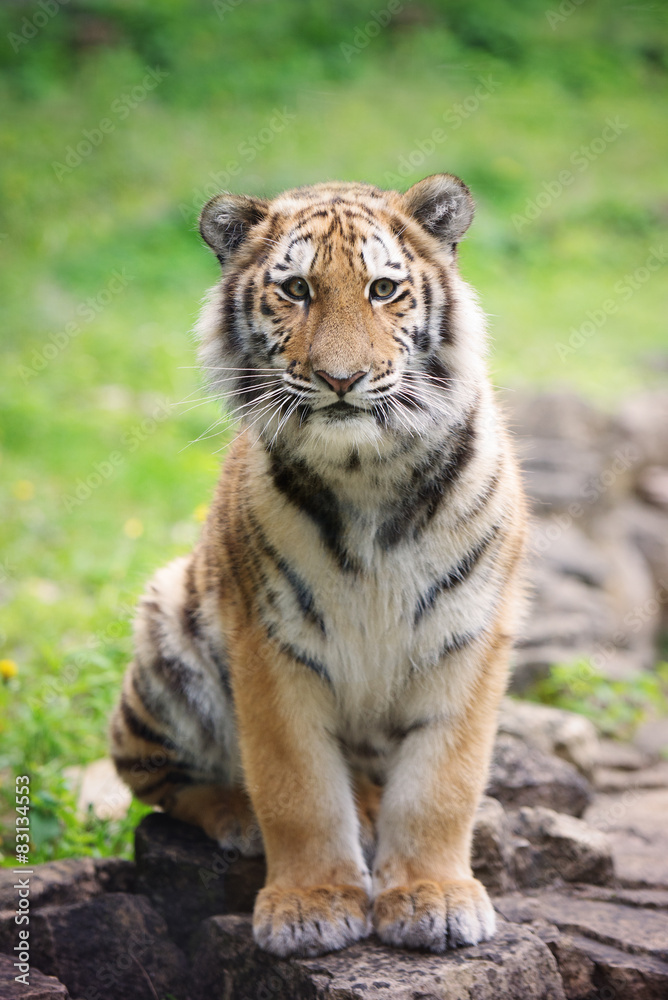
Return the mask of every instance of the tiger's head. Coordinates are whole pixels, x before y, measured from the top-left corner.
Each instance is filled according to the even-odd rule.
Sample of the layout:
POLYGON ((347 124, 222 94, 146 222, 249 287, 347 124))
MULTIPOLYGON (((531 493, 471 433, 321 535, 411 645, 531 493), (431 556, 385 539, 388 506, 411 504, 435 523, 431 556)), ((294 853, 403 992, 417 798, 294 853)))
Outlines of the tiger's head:
POLYGON ((200 318, 201 356, 214 391, 225 396, 234 414, 270 446, 287 437, 300 450, 318 449, 333 458, 370 449, 380 454, 456 422, 484 379, 484 323, 472 292, 459 275, 455 252, 473 217, 473 202, 466 184, 450 174, 428 176, 403 194, 357 183, 328 183, 295 189, 270 200, 221 193, 206 204, 202 212, 199 231, 222 265, 222 278, 212 292, 200 318))

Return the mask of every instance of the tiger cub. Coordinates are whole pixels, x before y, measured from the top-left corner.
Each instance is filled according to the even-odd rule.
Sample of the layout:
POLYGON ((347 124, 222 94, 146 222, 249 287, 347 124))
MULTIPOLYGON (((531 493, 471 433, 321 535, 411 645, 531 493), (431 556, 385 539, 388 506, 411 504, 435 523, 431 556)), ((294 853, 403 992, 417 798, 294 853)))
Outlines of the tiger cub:
POLYGON ((258 945, 277 955, 313 955, 343 947, 375 930, 386 944, 442 950, 489 939, 496 929, 493 909, 483 885, 472 877, 470 858, 473 817, 485 782, 521 599, 520 569, 526 510, 513 452, 487 378, 483 314, 457 270, 457 245, 473 218, 470 190, 456 177, 441 173, 399 193, 359 183, 328 183, 295 189, 270 200, 221 193, 204 207, 199 229, 223 268, 200 318, 201 357, 215 391, 223 395, 240 421, 196 550, 158 572, 137 612, 136 650, 110 730, 117 770, 139 798, 202 828, 222 845, 266 854, 268 880, 256 899, 253 924, 258 945))

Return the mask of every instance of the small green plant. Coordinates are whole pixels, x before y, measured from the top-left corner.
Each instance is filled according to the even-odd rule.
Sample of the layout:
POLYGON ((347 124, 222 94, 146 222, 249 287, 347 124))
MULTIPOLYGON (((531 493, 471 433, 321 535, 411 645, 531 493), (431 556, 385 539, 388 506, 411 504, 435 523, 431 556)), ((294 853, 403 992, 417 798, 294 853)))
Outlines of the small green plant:
POLYGON ((668 662, 659 663, 653 672, 643 671, 628 679, 618 680, 607 678, 595 669, 586 658, 567 664, 558 664, 553 666, 548 677, 536 683, 528 695, 531 700, 577 712, 590 718, 604 735, 620 739, 630 739, 639 725, 649 717, 668 713, 668 662))

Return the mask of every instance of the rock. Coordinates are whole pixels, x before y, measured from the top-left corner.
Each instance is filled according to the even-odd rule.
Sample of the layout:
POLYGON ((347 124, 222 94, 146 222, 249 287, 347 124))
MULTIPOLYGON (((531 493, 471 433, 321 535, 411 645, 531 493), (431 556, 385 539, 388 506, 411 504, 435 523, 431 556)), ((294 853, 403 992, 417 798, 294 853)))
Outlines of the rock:
POLYGON ((572 765, 561 759, 544 753, 535 747, 529 753, 525 743, 517 737, 501 734, 496 741, 487 793, 498 800, 508 809, 540 805, 580 817, 591 800, 592 794, 589 783, 572 765))
POLYGON ((624 793, 613 795, 598 795, 585 813, 585 820, 593 826, 609 835, 612 849, 616 876, 621 885, 632 887, 653 887, 668 888, 668 852, 666 848, 666 832, 668 828, 668 789, 644 790, 629 788, 624 793))
POLYGON ((83 767, 67 768, 66 776, 77 794, 77 812, 82 819, 91 810, 96 817, 103 820, 119 820, 126 816, 132 800, 132 794, 129 788, 120 778, 110 758, 102 758, 83 767))
POLYGON ((599 738, 596 749, 595 762, 595 767, 632 771, 646 767, 650 762, 649 756, 633 744, 621 742, 613 739, 599 738))
POLYGON ((608 516, 615 519, 626 536, 638 549, 646 561, 652 574, 659 614, 664 625, 668 622, 668 512, 638 502, 628 501, 620 506, 608 516))
POLYGON ((31 962, 50 975, 54 975, 65 984, 73 998, 85 997, 89 1000, 154 1000, 167 994, 186 995, 187 966, 184 954, 168 937, 165 923, 144 896, 113 893, 69 906, 47 907, 31 915, 31 962))
POLYGON ((598 760, 598 737, 596 729, 592 722, 581 715, 561 709, 506 697, 502 702, 499 718, 499 732, 518 737, 528 744, 548 754, 554 754, 574 765, 585 775, 590 776, 598 760))
POLYGON ((626 953, 618 949, 580 935, 558 935, 554 942, 547 942, 557 961, 566 995, 571 1000, 590 1000, 590 998, 619 997, 625 1000, 664 1000, 668 994, 668 963, 648 956, 626 953))
POLYGON ((45 975, 31 965, 29 976, 29 986, 15 980, 16 975, 20 974, 14 965, 15 958, 9 955, 0 954, 0 1000, 70 1000, 70 995, 65 986, 54 977, 45 975))
POLYGON ((549 950, 538 937, 526 928, 507 925, 502 921, 495 937, 491 942, 437 956, 413 951, 386 948, 373 937, 346 949, 317 958, 281 961, 259 951, 253 943, 250 918, 241 916, 210 917, 202 926, 193 946, 194 991, 208 1000, 238 997, 270 997, 274 1000, 357 1000, 418 1000, 499 1000, 504 997, 520 1000, 563 1000, 564 995, 554 959, 549 950))
POLYGON ((542 566, 552 574, 571 577, 591 587, 604 588, 610 573, 608 562, 600 550, 576 523, 572 517, 536 517, 532 524, 528 546, 531 566, 542 566))
POLYGON ((636 486, 639 495, 644 501, 664 510, 668 510, 668 468, 657 466, 649 466, 640 473, 636 486))
POLYGON ((586 515, 603 497, 608 503, 630 486, 632 479, 629 471, 639 453, 633 450, 633 457, 625 456, 624 449, 630 447, 628 432, 574 393, 556 392, 533 396, 517 394, 508 397, 506 402, 517 443, 528 494, 538 513, 565 512, 574 505, 586 515))
POLYGON ((614 768, 597 768, 594 777, 594 784, 597 790, 603 792, 620 792, 628 789, 653 788, 668 788, 668 761, 663 761, 651 767, 633 771, 614 768))
MULTIPOLYGON (((119 858, 92 859, 88 858, 69 858, 38 865, 30 879, 30 904, 32 910, 48 905, 61 905, 87 900, 107 891, 126 891, 131 889, 134 877, 134 864, 119 858)), ((14 910, 16 901, 16 891, 14 887, 17 877, 9 869, 0 870, 0 910, 14 910)))
POLYGON ((614 875, 611 846, 607 836, 581 820, 543 807, 526 807, 519 810, 511 819, 514 834, 525 840, 527 846, 519 845, 515 853, 515 872, 518 885, 532 887, 550 884, 557 880, 605 885, 611 881, 614 875))
POLYGON ((575 897, 608 902, 618 902, 627 906, 651 909, 668 910, 668 890, 656 889, 633 889, 614 887, 583 885, 571 887, 570 893, 575 897))
POLYGON ((223 849, 198 828, 160 813, 145 816, 135 832, 137 874, 137 891, 145 894, 166 921, 171 933, 180 937, 191 932, 201 920, 213 914, 252 913, 255 896, 264 883, 266 870, 264 858, 242 858, 237 849, 223 849))
POLYGON ((598 643, 609 641, 616 631, 617 626, 603 591, 591 587, 577 579, 550 572, 547 567, 540 567, 531 577, 534 594, 530 607, 529 617, 523 628, 518 647, 554 645, 571 651, 570 660, 575 659, 592 648, 598 643))
POLYGON ((472 866, 475 875, 491 893, 507 892, 513 883, 511 872, 513 861, 512 833, 508 819, 500 802, 485 795, 479 804, 474 831, 472 855, 472 866))
POLYGON ((664 962, 668 961, 668 913, 657 911, 643 911, 622 905, 574 898, 557 892, 543 891, 527 896, 507 896, 495 898, 495 907, 507 920, 524 923, 539 919, 548 921, 564 932, 582 935, 631 954, 649 955, 664 962))
POLYGON ((649 720, 641 724, 636 731, 634 737, 634 743, 640 752, 655 758, 665 754, 668 750, 668 717, 663 717, 649 720))
POLYGON ((665 431, 668 424, 668 392, 662 389, 654 391, 646 391, 632 395, 623 401, 616 417, 616 424, 620 431, 627 439, 632 441, 639 453, 638 465, 640 469, 653 465, 664 466, 668 465, 668 436, 665 431))

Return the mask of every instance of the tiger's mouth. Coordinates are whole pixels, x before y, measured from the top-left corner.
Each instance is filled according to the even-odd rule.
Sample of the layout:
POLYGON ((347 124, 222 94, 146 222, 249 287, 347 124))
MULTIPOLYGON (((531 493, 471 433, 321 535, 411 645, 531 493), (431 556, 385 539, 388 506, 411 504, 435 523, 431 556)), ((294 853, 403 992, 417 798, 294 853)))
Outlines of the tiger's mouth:
POLYGON ((331 419, 336 421, 349 419, 365 415, 366 411, 342 399, 321 409, 319 412, 331 419))

